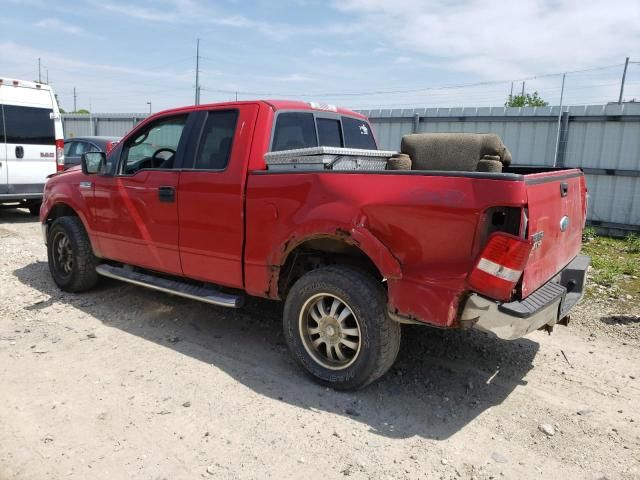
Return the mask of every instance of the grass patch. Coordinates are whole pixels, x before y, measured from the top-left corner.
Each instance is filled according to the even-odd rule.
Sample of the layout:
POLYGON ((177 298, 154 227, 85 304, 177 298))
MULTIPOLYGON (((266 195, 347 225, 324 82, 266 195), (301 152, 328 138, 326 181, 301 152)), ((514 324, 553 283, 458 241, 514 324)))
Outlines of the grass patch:
POLYGON ((632 254, 640 254, 640 236, 635 234, 629 234, 625 240, 626 244, 625 249, 627 253, 632 254))
POLYGON ((590 281, 596 287, 588 289, 593 295, 603 293, 603 287, 609 296, 616 298, 623 296, 631 295, 636 300, 640 298, 640 236, 632 234, 623 239, 598 236, 593 228, 586 228, 583 234, 583 244, 582 253, 591 256, 593 268, 590 273, 590 281))

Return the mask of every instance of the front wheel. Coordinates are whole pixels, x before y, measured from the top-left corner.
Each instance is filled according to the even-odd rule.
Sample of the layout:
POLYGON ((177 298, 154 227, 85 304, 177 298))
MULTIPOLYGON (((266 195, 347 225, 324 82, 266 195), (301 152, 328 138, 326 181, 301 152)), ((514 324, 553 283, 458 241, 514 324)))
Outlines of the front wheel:
POLYGON ((296 282, 289 293, 285 304, 283 321, 285 338, 297 362, 319 383, 341 390, 357 389, 371 383, 381 376, 391 367, 397 356, 400 344, 400 325, 389 318, 386 311, 386 294, 382 286, 371 275, 348 266, 328 266, 307 273, 296 282))
POLYGON ((98 260, 93 253, 89 238, 79 217, 64 216, 57 219, 50 226, 47 238, 48 265, 54 281, 61 289, 70 292, 78 292, 90 289, 97 283, 98 277, 96 271, 98 260))

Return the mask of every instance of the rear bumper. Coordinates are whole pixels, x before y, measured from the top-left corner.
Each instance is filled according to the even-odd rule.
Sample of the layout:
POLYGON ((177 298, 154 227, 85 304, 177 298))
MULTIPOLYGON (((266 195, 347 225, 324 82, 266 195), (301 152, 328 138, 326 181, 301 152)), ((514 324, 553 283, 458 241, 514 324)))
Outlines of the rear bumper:
POLYGON ((519 338, 546 325, 553 325, 566 316, 571 309, 583 297, 587 269, 590 263, 590 257, 578 255, 569 264, 552 279, 540 288, 521 301, 503 303, 492 300, 475 293, 471 294, 466 301, 460 320, 461 326, 474 328, 491 333, 502 339, 510 340, 519 338))

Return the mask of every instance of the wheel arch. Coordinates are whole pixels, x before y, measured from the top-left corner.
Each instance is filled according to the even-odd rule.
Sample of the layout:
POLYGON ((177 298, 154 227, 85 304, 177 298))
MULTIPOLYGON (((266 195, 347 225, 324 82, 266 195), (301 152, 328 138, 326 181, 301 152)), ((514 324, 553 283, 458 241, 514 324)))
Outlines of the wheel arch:
POLYGON ((388 248, 364 227, 355 227, 350 230, 338 229, 333 231, 319 232, 291 239, 284 244, 281 250, 282 254, 278 262, 279 267, 272 270, 272 278, 270 284, 270 296, 284 298, 295 281, 305 273, 320 267, 335 264, 346 264, 356 267, 369 273, 380 281, 384 279, 401 277, 401 270, 399 261, 392 255, 388 248))
MULTIPOLYGON (((92 234, 91 230, 88 228, 87 221, 82 212, 74 208, 68 203, 62 201, 58 201, 53 204, 44 217, 43 227, 46 228, 47 232, 53 222, 58 218, 66 216, 70 216, 79 218, 86 232, 93 251, 96 256, 100 256, 97 248, 95 239, 92 234)), ((47 236, 45 232, 45 244, 47 240, 47 236)))
MULTIPOLYGON (((63 202, 57 202, 50 208, 46 215, 46 219, 47 223, 52 223, 56 219, 63 216, 73 216, 80 217, 82 221, 82 219, 78 213, 69 205, 63 202)), ((82 224, 85 224, 84 219, 82 224)), ((85 227, 86 230, 86 224, 85 227)))

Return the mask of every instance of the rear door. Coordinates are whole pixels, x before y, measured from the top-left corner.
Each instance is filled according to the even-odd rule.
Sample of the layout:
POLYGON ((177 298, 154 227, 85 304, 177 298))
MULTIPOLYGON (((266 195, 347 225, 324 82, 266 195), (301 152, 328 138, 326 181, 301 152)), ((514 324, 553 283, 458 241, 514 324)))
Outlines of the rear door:
POLYGON ((524 298, 544 284, 569 263, 580 252, 582 233, 586 212, 586 186, 583 174, 580 170, 564 170, 529 175, 525 176, 528 204, 528 226, 529 238, 533 238, 534 246, 524 272, 522 288, 522 294, 524 298))
POLYGON ((41 193, 47 176, 56 172, 56 148, 55 143, 56 137, 53 105, 50 91, 35 88, 15 86, 4 86, 2 92, 6 142, 6 174, 9 193, 41 193))
POLYGON ((242 260, 244 233, 244 197, 247 166, 255 124, 259 108, 257 104, 247 104, 231 108, 220 108, 198 113, 201 117, 200 128, 195 130, 193 136, 188 143, 194 154, 184 158, 193 158, 192 164, 184 164, 178 191, 180 231, 180 255, 184 276, 232 287, 243 287, 242 260))

